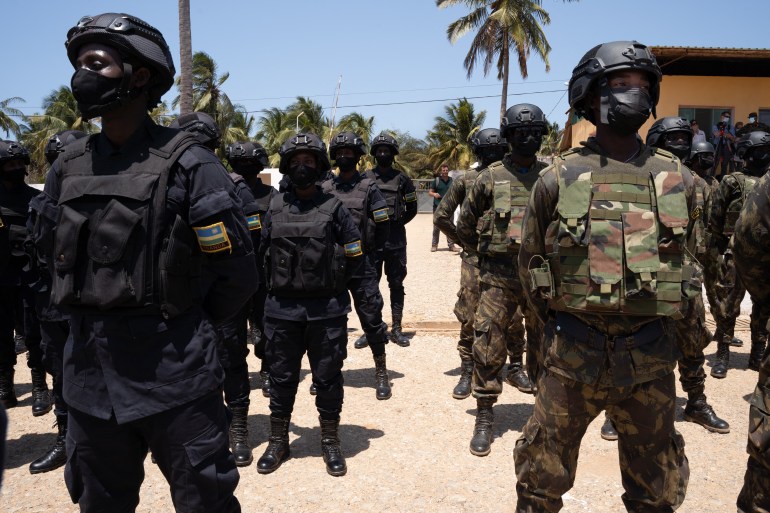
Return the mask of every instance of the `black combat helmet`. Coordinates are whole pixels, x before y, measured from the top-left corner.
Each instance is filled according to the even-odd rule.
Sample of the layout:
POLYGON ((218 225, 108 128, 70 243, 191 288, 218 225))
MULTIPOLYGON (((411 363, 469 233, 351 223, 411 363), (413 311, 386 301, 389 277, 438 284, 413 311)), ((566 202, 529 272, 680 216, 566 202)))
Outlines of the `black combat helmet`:
POLYGON ((218 147, 221 137, 221 131, 212 117, 204 112, 193 112, 178 117, 171 122, 169 127, 183 130, 194 134, 201 144, 208 147, 213 150, 218 147))
POLYGON ((698 156, 704 154, 708 154, 712 157, 714 156, 715 150, 714 146, 710 143, 706 141, 700 141, 693 144, 691 148, 690 155, 690 161, 691 161, 698 156))
POLYGON ((493 128, 488 128, 477 131, 471 138, 470 141, 471 150, 477 157, 482 158, 481 153, 488 149, 499 149, 504 151, 504 152, 508 150, 508 142, 501 134, 500 130, 493 128))
POLYGON ((736 154, 746 162, 745 171, 750 174, 755 174, 760 171, 764 172, 767 167, 770 163, 770 134, 763 131, 755 131, 749 133, 738 139, 737 144, 736 154))
POLYGON ((341 132, 334 137, 329 146, 329 155, 331 160, 336 160, 336 153, 338 149, 345 148, 352 148, 358 158, 366 154, 366 145, 363 139, 353 132, 341 132))
POLYGON ((288 173, 290 160, 295 153, 302 151, 307 151, 316 155, 318 166, 316 170, 321 176, 332 168, 327 153, 327 149, 325 144, 316 134, 310 133, 302 133, 289 138, 281 147, 279 151, 280 159, 279 171, 284 174, 288 173))
POLYGON ((59 154, 63 152, 65 147, 66 146, 79 139, 87 136, 87 134, 81 131, 75 130, 66 130, 57 133, 50 138, 45 147, 45 155, 47 162, 51 165, 55 162, 59 154))
POLYGON ((662 78, 662 73, 654 56, 646 46, 636 41, 616 41, 598 45, 587 52, 575 68, 570 79, 568 92, 569 104, 577 115, 584 117, 595 124, 597 120, 593 119, 593 113, 591 108, 584 100, 595 84, 601 84, 603 79, 607 74, 621 70, 637 70, 647 72, 651 81, 650 88, 650 94, 652 101, 652 116, 656 117, 655 107, 658 103, 662 78))
POLYGON ((148 93, 148 109, 154 108, 159 102, 162 95, 170 89, 174 81, 175 69, 169 48, 161 32, 139 18, 123 13, 104 13, 93 16, 85 16, 72 28, 68 31, 65 45, 68 57, 74 68, 81 47, 89 43, 104 44, 116 49, 123 60, 124 75, 120 87, 119 99, 115 102, 119 105, 130 101, 129 87, 134 67, 145 65, 155 71, 146 89, 148 93))
POLYGON ((240 163, 255 163, 263 169, 269 166, 268 154, 261 144, 250 141, 244 142, 238 142, 230 144, 226 149, 225 155, 228 162, 234 169, 240 163))
POLYGON ((500 132, 503 137, 510 142, 512 138, 512 132, 516 127, 541 128, 541 135, 547 134, 548 130, 548 124, 543 112, 538 106, 528 103, 522 103, 509 107, 502 118, 500 132))
POLYGON ((736 153, 741 158, 745 158, 750 151, 760 146, 770 146, 770 134, 763 131, 754 131, 738 139, 736 153))
POLYGON ((682 160, 685 160, 690 154, 693 135, 693 131, 688 121, 678 116, 669 116, 657 120, 650 128, 647 134, 646 141, 646 145, 668 150, 682 160), (676 132, 683 132, 687 140, 686 145, 678 145, 666 144, 665 139, 665 135, 676 132))
POLYGON ((10 140, 0 140, 0 164, 13 160, 22 160, 25 165, 30 165, 30 158, 27 149, 17 142, 10 140))
POLYGON ((370 155, 375 156, 376 152, 376 148, 379 146, 387 146, 392 150, 393 156, 399 155, 399 146, 397 140, 390 134, 386 132, 382 132, 373 139, 370 146, 370 155))

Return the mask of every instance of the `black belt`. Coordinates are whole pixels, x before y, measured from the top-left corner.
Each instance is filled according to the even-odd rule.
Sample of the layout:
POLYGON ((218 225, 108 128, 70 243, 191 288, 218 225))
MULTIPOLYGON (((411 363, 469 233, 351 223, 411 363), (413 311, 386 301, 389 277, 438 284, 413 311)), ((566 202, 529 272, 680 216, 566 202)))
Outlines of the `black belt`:
POLYGON ((590 347, 597 350, 612 350, 616 351, 629 350, 646 345, 660 338, 665 332, 662 319, 657 319, 642 326, 639 330, 632 334, 612 336, 604 333, 586 324, 576 317, 565 312, 556 312, 556 331, 586 344, 590 347))

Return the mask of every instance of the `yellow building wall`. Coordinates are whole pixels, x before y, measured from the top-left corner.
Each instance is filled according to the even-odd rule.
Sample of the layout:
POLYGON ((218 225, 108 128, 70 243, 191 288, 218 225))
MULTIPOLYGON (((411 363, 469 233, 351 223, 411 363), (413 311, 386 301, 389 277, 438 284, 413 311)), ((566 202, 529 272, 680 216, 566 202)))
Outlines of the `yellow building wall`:
MULTIPOLYGON (((733 115, 732 124, 741 121, 747 124, 749 112, 757 112, 761 109, 770 109, 770 77, 715 77, 693 76, 664 76, 661 86, 661 94, 657 109, 657 118, 679 115, 679 107, 696 108, 718 108, 723 107, 732 108, 733 115)), ((594 132, 595 126, 582 118, 572 127, 572 147, 576 146, 594 132)), ((641 137, 645 140, 648 129, 656 121, 651 117, 639 131, 641 137)), ((710 137, 711 127, 699 127, 710 137)))

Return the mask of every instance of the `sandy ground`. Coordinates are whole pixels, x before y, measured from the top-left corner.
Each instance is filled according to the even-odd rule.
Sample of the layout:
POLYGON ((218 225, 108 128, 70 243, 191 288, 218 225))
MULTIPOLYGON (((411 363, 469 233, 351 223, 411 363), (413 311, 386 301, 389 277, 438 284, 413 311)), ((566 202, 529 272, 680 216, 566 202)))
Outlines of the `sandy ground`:
MULTIPOLYGON (((388 345, 388 361, 394 396, 386 402, 374 399, 374 367, 369 349, 354 350, 351 343, 360 334, 354 313, 350 319, 350 348, 344 371, 346 388, 341 433, 349 469, 346 477, 334 478, 327 475, 320 454, 320 431, 312 397, 306 392, 310 382, 309 371, 304 370, 291 427, 291 458, 274 474, 259 476, 254 465, 240 470, 241 480, 236 493, 245 511, 314 512, 319 510, 397 512, 415 511, 448 512, 483 511, 513 511, 515 504, 515 478, 512 451, 533 406, 534 398, 506 386, 496 408, 495 438, 491 455, 481 458, 469 454, 468 446, 474 423, 475 404, 471 398, 459 402, 450 396, 457 379, 459 360, 456 350, 457 324, 452 313, 458 287, 460 258, 447 250, 442 236, 440 251, 429 253, 431 216, 421 214, 409 226, 409 273, 406 282, 405 326, 414 334, 410 348, 388 345)), ((734 352, 726 380, 707 379, 707 394, 717 413, 731 423, 731 433, 722 436, 681 420, 686 397, 679 391, 676 428, 684 435, 692 475, 686 499, 679 511, 686 513, 721 513, 733 510, 746 465, 747 399, 754 389, 757 374, 746 370, 749 338, 747 317, 739 319, 740 335, 748 344, 734 352)), ((75 512, 64 485, 62 469, 33 477, 26 467, 54 442, 53 415, 31 417, 30 374, 24 365, 17 366, 17 384, 21 405, 9 411, 10 425, 4 486, 0 495, 0 512, 75 512)), ((600 439, 601 417, 591 425, 583 441, 575 487, 564 497, 565 513, 623 511, 616 444, 600 439)), ((165 480, 148 458, 138 512, 155 513, 173 511, 165 480)), ((257 460, 266 446, 268 423, 267 400, 255 389, 249 418, 250 438, 257 460)), ((717 348, 714 343, 706 349, 707 373, 717 348)), ((256 358, 249 356, 250 366, 257 368, 256 358)))

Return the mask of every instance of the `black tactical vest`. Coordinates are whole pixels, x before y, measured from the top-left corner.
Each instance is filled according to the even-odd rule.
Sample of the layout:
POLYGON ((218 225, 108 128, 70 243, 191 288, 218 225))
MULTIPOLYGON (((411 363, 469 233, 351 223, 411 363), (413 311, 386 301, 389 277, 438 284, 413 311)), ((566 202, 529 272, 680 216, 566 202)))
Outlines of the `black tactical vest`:
POLYGON ((368 170, 365 176, 375 182, 383 194, 387 204, 389 220, 394 221, 401 221, 404 215, 406 210, 402 177, 398 175, 388 181, 384 180, 372 170, 368 170))
POLYGON ((102 155, 92 149, 96 136, 81 139, 67 146, 61 159, 61 180, 59 202, 59 218, 54 240, 54 272, 51 303, 80 311, 130 310, 134 313, 161 313, 167 318, 176 316, 197 302, 200 297, 200 253, 192 230, 177 213, 173 219, 167 214, 166 194, 170 171, 184 151, 197 141, 187 132, 151 125, 148 129, 151 134, 138 149, 124 154, 102 155))
POLYGON ((4 271, 11 258, 26 257, 25 244, 27 237, 26 225, 30 201, 40 192, 26 184, 22 184, 13 190, 0 189, 0 271, 4 271))
POLYGON ((334 196, 326 193, 313 198, 312 207, 296 212, 291 212, 291 205, 288 201, 290 193, 276 195, 271 201, 269 209, 271 217, 271 237, 267 260, 268 268, 268 288, 271 294, 280 297, 296 297, 307 298, 336 296, 346 290, 346 260, 343 247, 336 244, 333 229, 333 215, 341 205, 341 201, 334 196))
POLYGON ((362 236, 362 245, 363 252, 367 253, 373 251, 375 247, 375 224, 369 215, 369 193, 372 186, 374 186, 374 181, 369 178, 362 178, 347 191, 336 186, 334 180, 324 181, 323 188, 324 192, 331 194, 337 197, 350 212, 352 217, 362 236))

